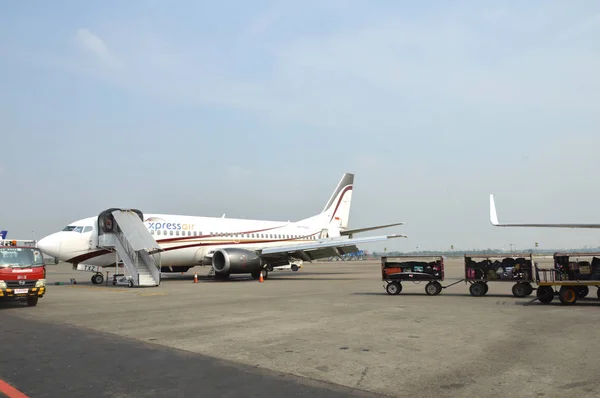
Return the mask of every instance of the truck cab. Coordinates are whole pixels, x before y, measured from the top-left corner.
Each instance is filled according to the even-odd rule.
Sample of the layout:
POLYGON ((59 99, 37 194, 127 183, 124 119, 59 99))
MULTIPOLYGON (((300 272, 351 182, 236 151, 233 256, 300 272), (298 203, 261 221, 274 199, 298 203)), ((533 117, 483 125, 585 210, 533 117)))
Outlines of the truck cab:
POLYGON ((44 258, 41 251, 35 247, 35 242, 30 241, 4 240, 0 239, 0 301, 25 301, 29 307, 37 305, 38 299, 45 295, 46 287, 46 266, 44 258))

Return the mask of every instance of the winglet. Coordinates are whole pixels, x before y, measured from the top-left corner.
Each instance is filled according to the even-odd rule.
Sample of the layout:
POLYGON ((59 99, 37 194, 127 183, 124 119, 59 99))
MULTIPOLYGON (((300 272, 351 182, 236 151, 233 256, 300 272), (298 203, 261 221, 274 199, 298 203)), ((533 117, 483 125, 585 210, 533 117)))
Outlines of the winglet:
POLYGON ((497 226, 499 225, 499 223, 497 215, 495 203, 494 199, 493 194, 490 194, 490 221, 492 225, 497 226))

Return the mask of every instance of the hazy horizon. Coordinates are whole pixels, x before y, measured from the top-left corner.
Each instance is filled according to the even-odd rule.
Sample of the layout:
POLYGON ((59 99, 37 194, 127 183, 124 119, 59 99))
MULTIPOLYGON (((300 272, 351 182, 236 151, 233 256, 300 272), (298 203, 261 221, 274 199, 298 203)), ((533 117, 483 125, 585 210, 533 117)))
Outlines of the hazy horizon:
POLYGON ((7 2, 0 17, 0 84, 0 175, 5 176, 0 193, 0 228, 19 239, 39 238, 63 228, 71 221, 95 215, 110 207, 135 207, 145 212, 288 221, 319 213, 344 172, 356 174, 349 226, 353 228, 404 221, 407 225, 363 234, 402 233, 409 237, 360 247, 370 251, 423 249, 525 247, 597 247, 600 243, 600 229, 493 228, 489 221, 489 194, 494 193, 500 222, 600 222, 599 187, 594 176, 599 167, 600 121, 600 3, 592 1, 460 2, 376 2, 345 0, 292 2, 256 1, 226 1, 215 3, 144 1, 123 2, 7 2))

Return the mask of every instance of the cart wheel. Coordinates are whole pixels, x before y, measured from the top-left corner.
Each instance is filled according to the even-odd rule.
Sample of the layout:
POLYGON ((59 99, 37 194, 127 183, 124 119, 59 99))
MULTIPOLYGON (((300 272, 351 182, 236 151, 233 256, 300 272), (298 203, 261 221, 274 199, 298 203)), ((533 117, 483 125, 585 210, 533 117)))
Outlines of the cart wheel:
POLYGON ((402 289, 402 285, 400 283, 396 282, 391 282, 386 286, 386 290, 389 295, 396 295, 400 293, 402 289))
POLYGON ((534 289, 533 290, 533 286, 528 282, 524 282, 525 286, 526 284, 527 290, 526 295, 528 296, 532 294, 534 289))
POLYGON ((562 286, 560 290, 559 291, 559 297, 561 304, 566 305, 573 305, 577 302, 578 295, 575 288, 573 287, 562 286))
POLYGON ((442 289, 442 287, 440 283, 436 281, 434 281, 428 283, 425 288, 426 295, 430 295, 434 296, 440 293, 442 289))
POLYGON ((520 282, 515 284, 512 288, 512 292, 515 297, 517 297, 522 298, 527 296, 529 290, 526 284, 524 283, 520 283, 520 282))
POLYGON ((589 290, 588 286, 582 286, 578 287, 578 291, 577 291, 579 299, 580 298, 584 298, 589 294, 589 290))
POLYGON ((537 297, 539 301, 545 304, 549 304, 553 299, 554 295, 554 291, 552 287, 548 286, 539 286, 537 290, 537 297))
POLYGON ((470 289, 469 287, 470 294, 477 297, 485 295, 486 291, 486 286, 484 283, 478 282, 474 282, 476 283, 471 284, 470 289))

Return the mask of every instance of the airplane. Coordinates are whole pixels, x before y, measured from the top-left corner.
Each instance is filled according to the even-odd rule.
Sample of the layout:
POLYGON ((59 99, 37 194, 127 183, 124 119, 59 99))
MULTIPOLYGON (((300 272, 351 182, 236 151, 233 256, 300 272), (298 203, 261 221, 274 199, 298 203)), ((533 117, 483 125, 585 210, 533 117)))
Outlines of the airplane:
MULTIPOLYGON (((354 238, 354 234, 406 224, 401 222, 349 230, 348 225, 355 174, 345 173, 323 209, 319 214, 293 222, 259 220, 162 214, 145 214, 142 219, 146 227, 162 250, 160 263, 162 273, 183 273, 196 266, 212 266, 215 278, 226 278, 233 274, 251 274, 253 278, 259 278, 261 271, 266 278, 267 271, 279 266, 329 257, 357 251, 356 245, 396 238, 407 238, 399 234, 359 238, 354 238)), ((37 242, 37 247, 44 253, 55 258, 56 263, 65 262, 73 264, 74 269, 99 272, 99 268, 116 267, 114 253, 98 246, 98 215, 71 222, 61 231, 48 235, 37 242)))
POLYGON ((500 227, 530 227, 553 228, 600 228, 600 224, 588 223, 547 223, 543 224, 537 223, 500 223, 497 215, 495 203, 494 199, 493 194, 490 194, 490 221, 493 226, 500 227))

